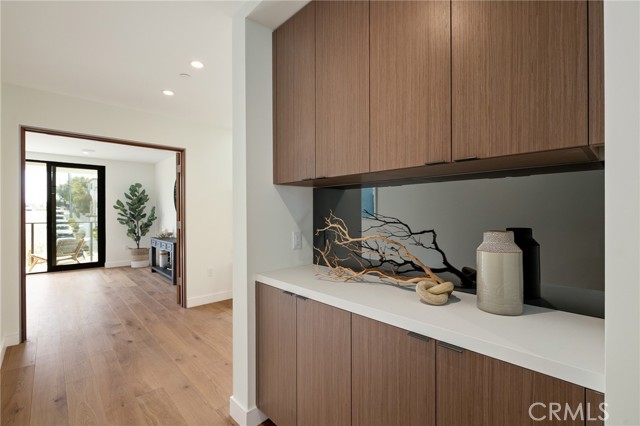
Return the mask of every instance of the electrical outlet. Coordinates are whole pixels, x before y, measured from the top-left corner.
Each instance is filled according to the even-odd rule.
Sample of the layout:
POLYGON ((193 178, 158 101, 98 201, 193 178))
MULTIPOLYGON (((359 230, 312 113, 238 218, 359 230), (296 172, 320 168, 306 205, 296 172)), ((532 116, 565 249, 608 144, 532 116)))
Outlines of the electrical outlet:
POLYGON ((295 250, 300 250, 302 247, 302 235, 300 231, 293 231, 292 234, 292 249, 295 250))

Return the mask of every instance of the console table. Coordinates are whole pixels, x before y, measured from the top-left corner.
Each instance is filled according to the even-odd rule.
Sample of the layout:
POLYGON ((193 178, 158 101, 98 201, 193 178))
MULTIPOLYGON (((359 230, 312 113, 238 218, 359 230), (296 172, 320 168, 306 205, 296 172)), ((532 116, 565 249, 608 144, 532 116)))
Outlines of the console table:
POLYGON ((151 237, 151 271, 156 272, 169 279, 174 286, 176 284, 175 267, 176 238, 161 238, 151 237), (159 266, 157 252, 159 250, 169 252, 169 259, 167 264, 163 267, 159 266))

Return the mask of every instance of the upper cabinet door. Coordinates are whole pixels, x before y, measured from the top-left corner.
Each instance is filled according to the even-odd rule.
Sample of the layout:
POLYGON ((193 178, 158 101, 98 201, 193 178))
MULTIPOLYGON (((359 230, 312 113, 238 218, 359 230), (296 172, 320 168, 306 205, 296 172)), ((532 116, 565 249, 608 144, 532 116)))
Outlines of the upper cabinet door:
POLYGON ((450 3, 439 1, 374 1, 370 3, 371 71, 371 171, 378 171, 418 166, 428 163, 451 162, 450 32, 450 3))
POLYGON ((589 144, 595 146, 604 144, 604 41, 604 7, 603 0, 592 0, 588 2, 588 19, 589 31, 588 35, 589 61, 589 144))
POLYGON ((316 177, 341 176, 369 172, 369 3, 364 1, 318 1, 316 5, 316 177))
POLYGON ((452 1, 452 111, 453 159, 458 160, 475 157, 482 158, 587 145, 587 4, 583 1, 452 1))
POLYGON ((315 168, 315 14, 316 2, 311 2, 274 32, 273 42, 274 82, 274 183, 286 183, 295 182, 316 177, 315 168))

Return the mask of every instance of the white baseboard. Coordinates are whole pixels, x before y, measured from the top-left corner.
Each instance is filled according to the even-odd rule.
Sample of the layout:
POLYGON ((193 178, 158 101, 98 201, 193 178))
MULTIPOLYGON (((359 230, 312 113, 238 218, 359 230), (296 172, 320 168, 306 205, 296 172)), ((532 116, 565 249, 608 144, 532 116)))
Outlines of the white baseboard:
POLYGON ((16 345, 20 343, 20 338, 18 333, 14 333, 3 337, 1 343, 0 365, 2 364, 7 347, 16 345))
POLYGON ((256 406, 251 409, 247 409, 234 398, 234 396, 230 396, 230 414, 233 419, 241 426, 256 426, 264 422, 267 418, 256 406))
POLYGON ((202 305, 219 302, 220 301, 227 300, 232 298, 232 290, 208 294, 203 296, 199 296, 190 298, 187 298, 187 307, 189 308, 202 305))
POLYGON ((131 261, 129 260, 124 260, 126 261, 121 261, 105 262, 105 268, 113 268, 129 266, 131 265, 131 261))

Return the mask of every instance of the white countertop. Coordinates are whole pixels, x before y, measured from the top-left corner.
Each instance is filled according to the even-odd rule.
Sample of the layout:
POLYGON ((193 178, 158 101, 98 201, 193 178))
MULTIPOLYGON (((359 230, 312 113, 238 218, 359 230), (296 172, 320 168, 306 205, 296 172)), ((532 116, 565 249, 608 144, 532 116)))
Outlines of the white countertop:
POLYGON ((257 274, 256 281, 287 291, 360 315, 417 333, 582 386, 604 393, 604 320, 591 317, 526 305, 523 315, 512 317, 495 315, 476 309, 476 295, 454 292, 448 304, 443 306, 433 306, 422 303, 414 292, 378 282, 374 277, 365 282, 336 282, 317 276, 314 264, 257 274))

